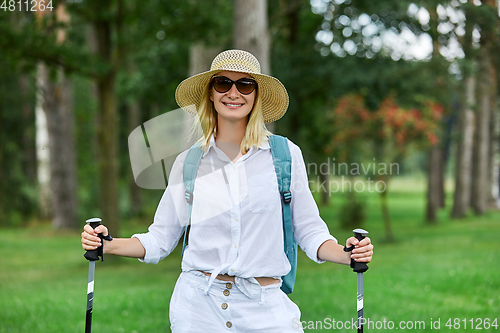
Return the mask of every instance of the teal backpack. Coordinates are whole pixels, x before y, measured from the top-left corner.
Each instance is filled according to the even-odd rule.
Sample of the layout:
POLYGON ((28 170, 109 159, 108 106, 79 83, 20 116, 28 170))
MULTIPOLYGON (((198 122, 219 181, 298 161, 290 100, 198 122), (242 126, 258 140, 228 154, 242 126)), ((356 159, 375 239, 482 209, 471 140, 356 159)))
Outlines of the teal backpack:
MULTIPOLYGON (((295 284, 297 265, 297 243, 293 234, 292 217, 290 204, 292 197, 290 189, 291 177, 291 157, 288 145, 287 138, 277 135, 273 135, 268 137, 278 182, 279 189, 281 196, 283 217, 284 249, 286 255, 291 265, 291 270, 287 275, 282 277, 282 291, 288 294, 292 292, 295 284)), ((182 254, 187 243, 190 226, 193 198, 194 185, 200 162, 204 152, 200 147, 200 142, 190 148, 185 159, 183 167, 183 178, 185 186, 185 197, 188 204, 188 214, 186 228, 184 234, 182 254)))

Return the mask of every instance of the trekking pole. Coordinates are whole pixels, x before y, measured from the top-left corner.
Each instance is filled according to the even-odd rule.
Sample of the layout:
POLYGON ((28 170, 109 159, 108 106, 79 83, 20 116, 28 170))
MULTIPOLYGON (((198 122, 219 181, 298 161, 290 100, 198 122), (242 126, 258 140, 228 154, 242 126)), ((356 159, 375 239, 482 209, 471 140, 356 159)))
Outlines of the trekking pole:
MULTIPOLYGON (((351 259, 351 268, 353 268, 353 271, 357 273, 357 333, 363 333, 363 274, 368 268, 367 263, 357 262, 353 259, 351 259)), ((359 241, 365 238, 368 233, 368 231, 360 229, 353 230, 355 238, 359 241)), ((354 250, 354 246, 350 247, 345 250, 352 251, 353 248, 354 250)))
MULTIPOLYGON (((93 306, 94 277, 95 273, 95 261, 99 260, 100 256, 102 259, 102 244, 100 247, 94 250, 87 250, 84 256, 89 262, 88 282, 87 293, 87 303, 86 316, 85 333, 91 333, 92 316, 93 306)), ((99 218, 93 218, 85 221, 94 229, 102 223, 99 222, 103 221, 99 218)), ((98 234, 102 241, 103 238, 102 234, 98 234)))

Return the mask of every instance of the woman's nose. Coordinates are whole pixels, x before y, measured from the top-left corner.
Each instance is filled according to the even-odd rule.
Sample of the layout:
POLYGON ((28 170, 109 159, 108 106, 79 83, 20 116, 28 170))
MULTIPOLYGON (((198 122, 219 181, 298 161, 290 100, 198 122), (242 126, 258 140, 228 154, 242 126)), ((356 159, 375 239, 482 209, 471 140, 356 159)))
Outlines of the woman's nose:
POLYGON ((237 89, 236 84, 233 84, 230 89, 227 93, 228 97, 238 97, 240 93, 239 92, 237 89))

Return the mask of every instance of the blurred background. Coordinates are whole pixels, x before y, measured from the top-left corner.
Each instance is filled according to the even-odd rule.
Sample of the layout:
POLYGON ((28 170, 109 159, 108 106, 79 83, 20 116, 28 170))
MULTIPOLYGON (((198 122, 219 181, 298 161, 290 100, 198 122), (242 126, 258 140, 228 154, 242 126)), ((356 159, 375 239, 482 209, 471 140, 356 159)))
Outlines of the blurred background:
MULTIPOLYGON (((188 76, 208 70, 215 55, 230 48, 249 50, 259 59, 263 72, 279 78, 288 90, 291 104, 285 116, 269 126, 272 132, 286 136, 301 147, 321 214, 341 244, 357 226, 367 229, 378 250, 370 271, 366 272, 365 316, 377 320, 422 320, 428 325, 419 331, 431 330, 430 323, 440 318, 441 329, 471 330, 471 323, 489 331, 500 314, 499 253, 499 147, 498 74, 500 45, 498 1, 492 0, 411 1, 293 0, 174 0, 157 1, 97 0, 41 1, 0 1, 0 248, 4 254, 0 265, 0 332, 71 332, 83 329, 86 269, 78 237, 85 220, 99 215, 113 236, 129 237, 133 232, 146 232, 163 191, 140 189, 133 179, 127 144, 128 135, 146 121, 177 108, 174 96, 176 86, 188 76), (360 186, 346 190, 341 187, 346 181, 360 186), (50 285, 51 292, 39 286, 50 285)), ((179 249, 155 268, 128 259, 108 259, 97 266, 95 311, 101 306, 96 322, 104 332, 168 332, 168 300, 181 267, 179 249)), ((346 268, 312 263, 301 253, 296 291, 290 297, 302 308, 302 321, 322 321, 325 317, 347 319, 355 316, 355 275, 346 268)))

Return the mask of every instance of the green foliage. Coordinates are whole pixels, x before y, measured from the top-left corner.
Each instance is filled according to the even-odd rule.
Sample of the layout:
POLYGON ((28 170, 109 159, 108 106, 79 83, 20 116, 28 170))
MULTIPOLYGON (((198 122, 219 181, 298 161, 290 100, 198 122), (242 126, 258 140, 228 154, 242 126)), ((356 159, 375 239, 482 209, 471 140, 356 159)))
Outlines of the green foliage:
MULTIPOLYGON (((298 18, 293 21, 293 25, 284 18, 278 19, 276 28, 285 38, 276 37, 277 41, 273 50, 273 72, 286 86, 290 96, 290 104, 286 117, 277 122, 277 129, 280 133, 288 136, 302 147, 306 160, 318 162, 331 155, 325 152, 331 137, 336 131, 327 120, 329 112, 338 102, 341 97, 350 94, 362 96, 366 102, 366 107, 370 110, 376 110, 386 97, 393 96, 403 106, 410 109, 416 107, 418 96, 425 96, 436 100, 448 108, 451 103, 450 92, 453 86, 453 79, 447 72, 448 63, 444 60, 437 59, 427 62, 394 61, 382 52, 366 57, 362 55, 339 57, 331 53, 326 56, 321 55, 322 44, 313 40, 313 35, 325 27, 324 23, 328 21, 333 34, 341 34, 341 29, 332 23, 342 15, 350 15, 354 18, 362 13, 375 14, 375 7, 379 5, 376 17, 390 26, 392 21, 407 19, 406 10, 409 3, 404 3, 400 7, 389 10, 383 6, 389 3, 367 5, 367 1, 354 3, 346 2, 336 7, 332 18, 326 12, 316 15, 305 6, 301 8, 298 18), (296 37, 291 36, 292 31, 296 31, 296 37)), ((339 39, 334 35, 333 40, 342 44, 344 39, 339 39)))
POLYGON ((418 22, 414 17, 408 16, 408 7, 413 1, 379 1, 375 2, 369 1, 329 1, 328 6, 321 6, 317 8, 312 8, 325 18, 320 30, 334 34, 331 42, 321 47, 321 52, 326 55, 332 52, 344 56, 347 54, 370 58, 377 57, 380 53, 384 56, 392 56, 372 41, 375 37, 379 37, 385 32, 389 30, 399 33, 406 28, 416 34, 420 34, 424 31, 418 22), (346 41, 352 42, 356 45, 349 50, 345 49, 346 41), (328 49, 333 43, 342 47, 336 51, 328 49), (370 32, 364 28, 369 25, 377 30, 370 32), (364 20, 359 20, 362 14, 364 20))
POLYGON ((487 33, 488 35, 495 34, 498 29, 498 23, 499 19, 498 14, 498 9, 496 6, 492 6, 485 4, 478 6, 475 4, 467 3, 462 5, 465 12, 468 20, 470 20, 478 25, 482 33, 487 33))
POLYGON ((23 108, 23 103, 34 99, 34 91, 32 86, 25 86, 26 91, 22 93, 20 85, 20 77, 22 73, 15 67, 11 67, 7 59, 0 52, 0 102, 0 222, 0 226, 17 226, 24 225, 28 219, 36 213, 37 207, 36 187, 34 178, 35 162, 33 158, 35 125, 33 112, 23 108))
MULTIPOLYGON (((33 12, 26 13, 8 12, 0 11, 0 48, 6 50, 3 55, 17 65, 22 64, 25 70, 33 71, 38 61, 43 61, 52 66, 61 66, 68 72, 76 72, 80 74, 91 76, 99 76, 111 69, 110 64, 103 63, 98 57, 89 52, 82 40, 82 27, 77 24, 66 27, 60 23, 56 23, 54 15, 48 15, 42 20, 36 21, 33 12), (63 28, 69 32, 69 38, 62 44, 56 42, 56 28, 63 28)), ((77 17, 75 22, 80 22, 77 17)))

